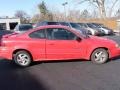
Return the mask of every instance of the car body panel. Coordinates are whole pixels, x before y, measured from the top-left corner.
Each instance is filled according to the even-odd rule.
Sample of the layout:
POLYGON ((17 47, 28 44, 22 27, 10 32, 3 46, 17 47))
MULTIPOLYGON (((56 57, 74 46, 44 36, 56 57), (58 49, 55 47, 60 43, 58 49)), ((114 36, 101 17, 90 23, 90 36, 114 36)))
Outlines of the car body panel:
POLYGON ((98 28, 96 28, 90 27, 88 24, 90 23, 78 23, 80 26, 88 30, 89 32, 90 30, 91 35, 97 36, 101 35, 101 33, 98 29, 97 31, 98 28))
POLYGON ((36 28, 40 26, 51 25, 60 25, 67 26, 71 28, 73 28, 80 31, 82 34, 87 34, 87 29, 84 28, 84 29, 80 27, 78 23, 66 22, 56 22, 52 21, 54 22, 46 21, 42 21, 44 22, 39 22, 35 25, 35 29, 36 28))
POLYGON ((94 25, 103 31, 105 31, 103 32, 107 35, 109 35, 113 34, 113 30, 106 27, 102 24, 96 23, 90 23, 94 25))
POLYGON ((46 43, 46 51, 47 59, 56 59, 57 61, 58 57, 60 59, 76 59, 83 58, 86 52, 86 49, 83 48, 86 48, 86 44, 85 46, 84 44, 81 40, 81 42, 79 42, 75 40, 68 40, 70 41, 66 40, 57 40, 53 41, 51 40, 47 40, 46 43))
POLYGON ((98 48, 104 48, 108 51, 109 55, 109 59, 110 58, 114 57, 120 54, 120 48, 118 47, 116 47, 116 43, 114 41, 97 37, 93 36, 87 37, 86 38, 84 37, 79 33, 75 30, 73 30, 65 26, 55 25, 47 25, 49 26, 44 26, 36 28, 27 32, 22 34, 18 34, 8 35, 4 36, 1 41, 0 52, 0 57, 3 57, 7 59, 11 59, 12 60, 14 53, 17 50, 24 50, 28 51, 31 55, 34 61, 54 60, 64 60, 77 59, 81 59, 90 60, 91 55, 94 50, 98 48), (45 39, 34 39, 29 37, 29 34, 33 32, 39 30, 46 29, 48 28, 63 28, 67 30, 72 32, 73 33, 78 37, 82 40, 77 41, 79 40, 75 39, 77 40, 48 40, 47 38, 45 39))

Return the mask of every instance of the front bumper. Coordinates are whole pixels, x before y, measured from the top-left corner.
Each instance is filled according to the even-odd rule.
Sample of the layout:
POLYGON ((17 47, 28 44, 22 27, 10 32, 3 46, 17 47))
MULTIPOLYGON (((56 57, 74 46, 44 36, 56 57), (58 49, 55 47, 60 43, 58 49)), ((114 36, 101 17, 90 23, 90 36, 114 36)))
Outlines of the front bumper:
POLYGON ((120 48, 115 48, 110 50, 109 51, 109 58, 113 58, 119 56, 120 56, 120 48))

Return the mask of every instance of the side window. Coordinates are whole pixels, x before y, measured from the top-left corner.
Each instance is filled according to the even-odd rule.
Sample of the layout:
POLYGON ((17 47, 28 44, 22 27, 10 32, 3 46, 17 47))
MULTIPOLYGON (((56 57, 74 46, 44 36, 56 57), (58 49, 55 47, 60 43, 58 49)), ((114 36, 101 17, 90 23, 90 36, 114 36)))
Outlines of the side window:
POLYGON ((56 28, 52 29, 47 29, 47 37, 48 39, 57 40, 74 40, 76 37, 76 35, 69 31, 61 28, 56 28))
POLYGON ((45 30, 39 30, 35 31, 29 34, 30 37, 33 38, 41 39, 45 39, 45 30))
POLYGON ((75 34, 69 31, 67 31, 68 35, 68 39, 71 40, 75 40, 77 37, 75 34))

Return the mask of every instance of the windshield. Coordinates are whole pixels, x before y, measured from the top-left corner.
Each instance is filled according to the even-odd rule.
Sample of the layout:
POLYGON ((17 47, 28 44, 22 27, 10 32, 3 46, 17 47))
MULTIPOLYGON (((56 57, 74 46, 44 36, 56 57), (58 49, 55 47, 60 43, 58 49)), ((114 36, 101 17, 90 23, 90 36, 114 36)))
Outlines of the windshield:
POLYGON ((103 27, 100 25, 101 24, 93 23, 93 25, 99 28, 103 27))
POLYGON ((79 26, 79 24, 74 23, 70 23, 72 27, 73 28, 77 31, 83 35, 83 37, 88 37, 87 30, 84 29, 79 26))
POLYGON ((70 26, 68 23, 64 22, 60 22, 60 24, 66 26, 70 26))
POLYGON ((79 25, 75 23, 70 23, 73 28, 77 29, 81 29, 79 25))
POLYGON ((82 23, 78 23, 80 27, 85 28, 87 28, 86 24, 82 23))
POLYGON ((98 27, 92 24, 88 24, 87 23, 88 27, 92 28, 96 28, 98 27))
POLYGON ((59 23, 57 22, 47 22, 48 25, 59 25, 59 23))
POLYGON ((104 28, 110 30, 108 27, 103 26, 102 28, 104 28))
POLYGON ((84 34, 80 32, 80 31, 73 28, 72 30, 74 31, 84 38, 89 38, 89 35, 86 33, 84 33, 84 34))
POLYGON ((32 25, 21 25, 20 27, 19 25, 19 30, 24 31, 31 29, 32 29, 32 25))

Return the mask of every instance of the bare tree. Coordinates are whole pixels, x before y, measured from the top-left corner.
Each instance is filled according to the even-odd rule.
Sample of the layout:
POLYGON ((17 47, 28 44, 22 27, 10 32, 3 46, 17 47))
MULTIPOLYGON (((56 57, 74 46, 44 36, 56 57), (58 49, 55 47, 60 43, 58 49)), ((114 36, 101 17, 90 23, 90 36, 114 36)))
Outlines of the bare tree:
POLYGON ((68 21, 72 21, 75 22, 79 21, 81 17, 80 18, 81 14, 80 10, 69 10, 68 15, 67 17, 68 21))
POLYGON ((86 9, 82 11, 80 17, 82 18, 86 18, 86 19, 91 17, 91 16, 88 10, 87 11, 86 9))
POLYGON ((92 18, 98 18, 98 12, 95 10, 94 10, 91 15, 92 18))
POLYGON ((41 19, 39 14, 35 14, 31 19, 32 24, 33 23, 36 23, 42 20, 39 19, 41 19))
MULTIPOLYGON (((104 2, 108 2, 108 0, 75 0, 80 2, 78 3, 81 4, 85 2, 87 2, 96 7, 97 8, 100 15, 100 17, 105 19, 107 17, 106 12, 107 14, 106 9, 107 3, 104 2)), ((109 8, 109 16, 111 16, 113 12, 114 11, 112 11, 116 4, 119 0, 111 0, 111 2, 112 2, 110 7, 109 8)))
POLYGON ((115 14, 115 17, 120 18, 120 9, 118 9, 115 14))
POLYGON ((50 13, 50 9, 49 11, 44 1, 41 2, 43 3, 38 4, 38 8, 40 12, 40 15, 43 20, 48 20, 52 21, 53 20, 53 16, 51 12, 50 13))
POLYGON ((115 1, 111 3, 113 3, 109 10, 109 15, 111 18, 113 11, 113 10, 116 4, 119 0, 112 0, 115 1))
POLYGON ((23 23, 29 23, 30 22, 30 18, 28 14, 24 11, 20 10, 19 10, 17 11, 16 11, 14 16, 17 18, 20 18, 22 24, 23 23))
POLYGON ((81 4, 85 2, 87 2, 91 4, 96 7, 97 7, 97 8, 99 11, 101 18, 106 18, 105 3, 105 0, 75 0, 80 2, 78 3, 81 4))

